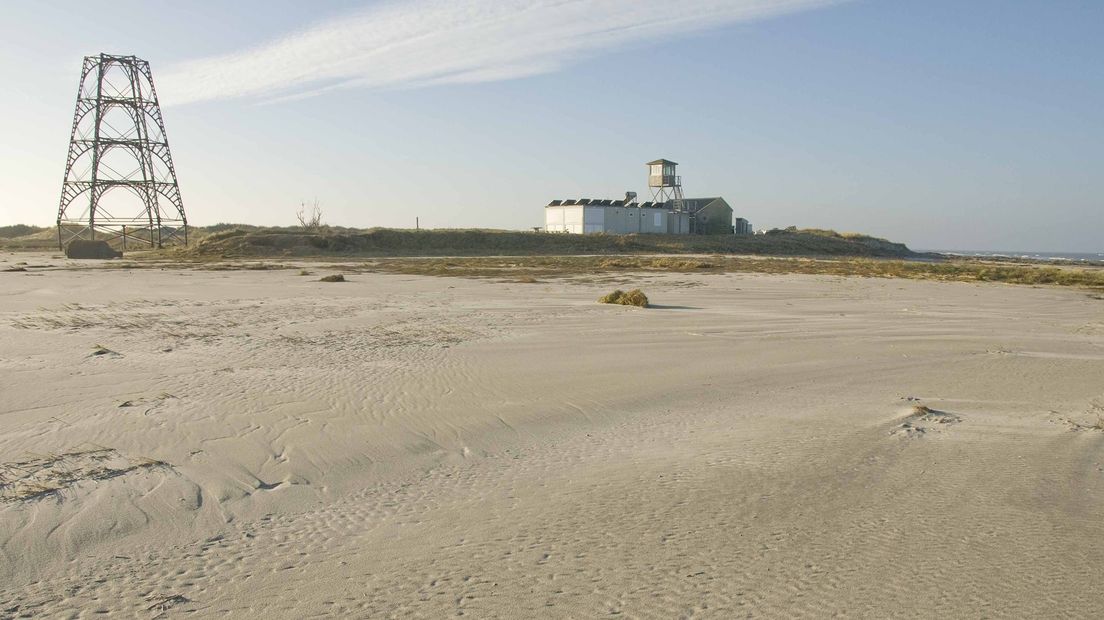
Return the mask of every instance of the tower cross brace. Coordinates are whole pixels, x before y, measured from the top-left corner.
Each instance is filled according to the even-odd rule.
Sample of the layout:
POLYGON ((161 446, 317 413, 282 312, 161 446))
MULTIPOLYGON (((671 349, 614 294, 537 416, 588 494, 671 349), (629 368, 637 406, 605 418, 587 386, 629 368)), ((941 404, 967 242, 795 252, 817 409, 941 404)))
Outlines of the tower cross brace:
POLYGON ((166 135, 164 122, 148 61, 132 56, 102 54, 84 58, 73 121, 57 219, 59 245, 63 250, 67 243, 77 239, 100 239, 126 246, 128 242, 147 247, 160 247, 175 240, 187 244, 187 222, 175 169, 166 135), (121 198, 117 205, 110 198, 121 198))

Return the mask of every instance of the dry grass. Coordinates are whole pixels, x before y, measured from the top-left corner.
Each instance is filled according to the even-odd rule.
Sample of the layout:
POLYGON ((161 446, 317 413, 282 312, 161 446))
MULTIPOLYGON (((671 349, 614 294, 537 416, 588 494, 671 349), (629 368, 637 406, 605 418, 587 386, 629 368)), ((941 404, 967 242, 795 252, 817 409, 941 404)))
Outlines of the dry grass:
POLYGON ((618 289, 598 299, 598 303, 626 305, 638 307, 648 307, 648 297, 639 289, 634 289, 627 292, 618 289))
POLYGON ((1074 286, 1104 289, 1104 269, 1023 265, 995 264, 972 261, 910 261, 855 258, 817 259, 807 258, 774 258, 727 256, 714 256, 707 260, 683 257, 622 256, 618 257, 580 256, 536 257, 491 258, 469 257, 442 259, 427 258, 417 259, 407 258, 381 259, 361 264, 361 268, 370 271, 426 275, 472 277, 555 277, 590 276, 614 272, 662 272, 803 274, 973 282, 1000 282, 1014 284, 1074 286))
POLYGON ((1071 430, 1076 431, 1104 431, 1104 416, 1098 415, 1093 421, 1085 422, 1079 422, 1071 419, 1063 418, 1059 418, 1068 425, 1071 430))
POLYGON ((64 453, 30 454, 24 460, 0 464, 0 503, 10 503, 28 501, 54 495, 81 482, 105 480, 122 476, 135 471, 170 466, 162 461, 146 457, 128 458, 112 448, 94 446, 90 449, 69 451, 64 453))
POLYGON ((597 264, 602 269, 641 269, 680 272, 687 272, 703 270, 714 270, 718 268, 718 263, 691 258, 675 257, 657 257, 641 259, 640 257, 618 257, 599 260, 597 264))
MULTIPOLYGON (((567 278, 575 282, 621 274, 642 272, 801 274, 969 282, 997 282, 1010 284, 1072 286, 1091 289, 1089 294, 1104 299, 1104 267, 1018 263, 962 258, 935 260, 908 260, 853 257, 783 257, 720 255, 701 256, 643 255, 537 255, 527 256, 390 257, 373 258, 353 257, 340 264, 319 263, 318 269, 339 269, 347 273, 368 272, 449 277, 490 278, 505 281, 534 283, 552 278, 567 278)), ((146 253, 123 265, 127 268, 192 268, 208 270, 300 269, 301 265, 276 262, 249 261, 227 262, 220 257, 183 253, 146 253)), ((95 268, 116 268, 109 264, 95 268)))
POLYGON ((829 231, 779 230, 767 235, 575 235, 469 229, 459 230, 424 230, 374 229, 361 230, 327 227, 314 231, 301 228, 243 228, 236 230, 221 229, 216 231, 192 229, 191 235, 197 242, 190 249, 177 253, 195 257, 315 257, 339 255, 357 257, 446 256, 682 254, 696 254, 831 255, 901 257, 917 256, 904 245, 863 235, 840 235, 829 231))

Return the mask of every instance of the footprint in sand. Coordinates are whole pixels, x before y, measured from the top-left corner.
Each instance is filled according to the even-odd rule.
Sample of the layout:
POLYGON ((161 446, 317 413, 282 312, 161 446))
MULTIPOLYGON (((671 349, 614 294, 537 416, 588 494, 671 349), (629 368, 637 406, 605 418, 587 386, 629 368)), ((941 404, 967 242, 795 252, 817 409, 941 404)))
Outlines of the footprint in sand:
POLYGON ((889 434, 917 438, 933 432, 940 432, 946 428, 962 421, 961 417, 954 414, 933 409, 924 405, 915 405, 902 423, 889 434))

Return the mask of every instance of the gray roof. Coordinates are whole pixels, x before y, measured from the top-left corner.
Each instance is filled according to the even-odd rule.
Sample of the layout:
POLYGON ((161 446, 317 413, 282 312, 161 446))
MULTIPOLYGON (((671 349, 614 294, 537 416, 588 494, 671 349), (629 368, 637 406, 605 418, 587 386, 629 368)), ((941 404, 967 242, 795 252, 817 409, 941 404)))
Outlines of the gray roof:
MULTIPOLYGON (((669 200, 667 203, 652 201, 625 203, 624 199, 583 199, 558 199, 550 201, 547 206, 607 206, 641 208, 657 208, 668 209, 672 207, 669 200)), ((688 198, 683 200, 686 211, 695 212, 719 200, 727 203, 723 197, 710 197, 688 198)))
POLYGON ((687 209, 692 212, 701 209, 718 200, 723 200, 723 197, 702 197, 700 198, 685 198, 684 203, 687 209))
POLYGON ((599 206, 655 208, 662 208, 666 205, 662 203, 648 202, 641 203, 635 202, 626 203, 624 199, 584 199, 556 199, 549 202, 547 206, 551 207, 558 206, 599 206))
POLYGON ((646 165, 650 165, 667 164, 678 165, 677 163, 666 159, 658 159, 647 163, 646 165))

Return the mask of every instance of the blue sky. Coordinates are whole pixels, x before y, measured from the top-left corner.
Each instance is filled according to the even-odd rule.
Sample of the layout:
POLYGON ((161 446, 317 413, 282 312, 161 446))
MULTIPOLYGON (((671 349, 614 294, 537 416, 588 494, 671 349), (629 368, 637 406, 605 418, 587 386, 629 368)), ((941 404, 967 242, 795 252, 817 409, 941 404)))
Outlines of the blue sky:
POLYGON ((411 2, 179 2, 114 0, 109 10, 99 3, 0 1, 0 136, 0 223, 53 223, 82 55, 104 52, 139 55, 152 63, 190 222, 291 225, 300 201, 318 199, 328 223, 352 226, 422 226, 525 228, 543 223, 542 205, 557 197, 619 197, 625 190, 646 191, 644 162, 661 156, 677 160, 689 196, 722 195, 758 228, 793 225, 872 233, 923 248, 1103 252, 1104 248, 1104 1, 695 0, 683 3, 617 0, 419 0, 411 2))

